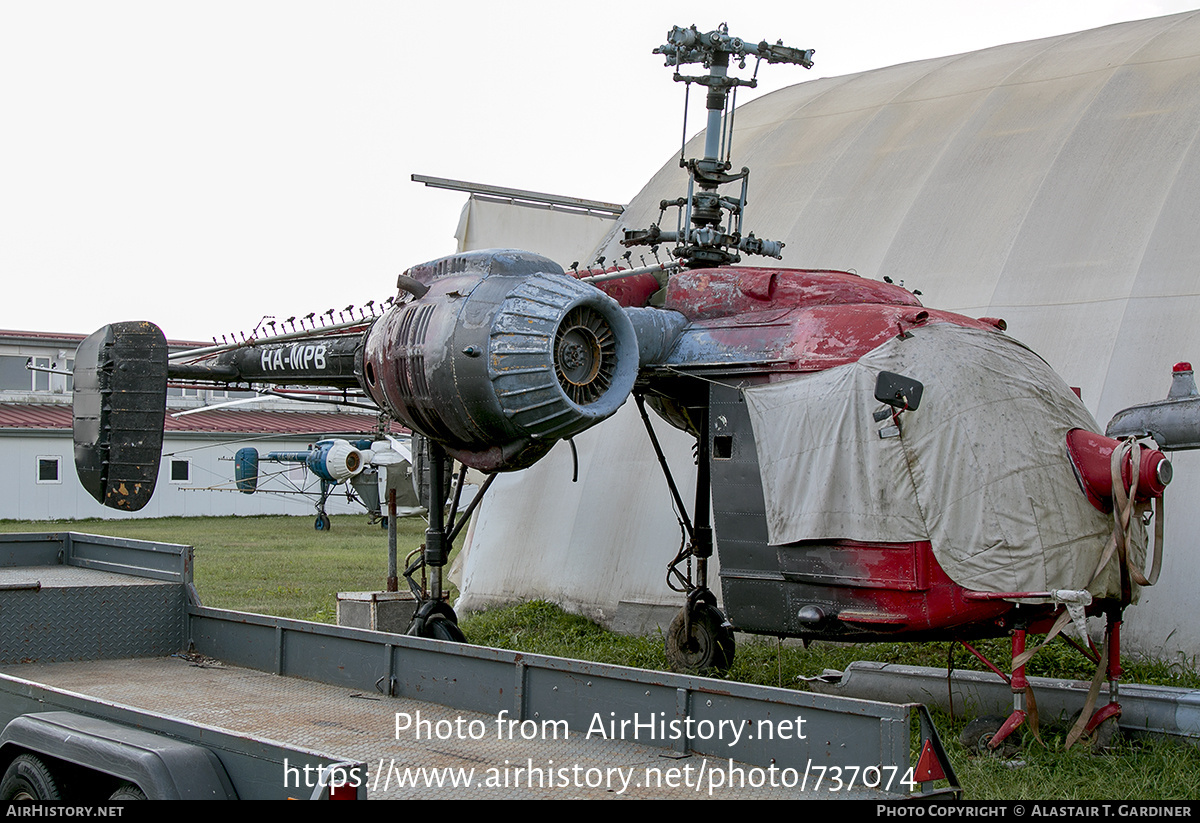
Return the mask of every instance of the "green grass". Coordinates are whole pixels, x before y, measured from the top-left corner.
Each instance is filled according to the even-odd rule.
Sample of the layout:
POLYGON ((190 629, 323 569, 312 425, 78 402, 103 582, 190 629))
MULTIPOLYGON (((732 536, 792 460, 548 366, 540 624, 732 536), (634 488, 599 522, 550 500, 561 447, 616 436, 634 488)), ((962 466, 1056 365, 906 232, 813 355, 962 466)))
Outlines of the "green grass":
MULTIPOLYGON (((1122 740, 1112 753, 1096 757, 1084 746, 1064 751, 1065 724, 1043 720, 1039 741, 1026 731, 1020 756, 1015 761, 973 755, 957 739, 969 719, 934 710, 934 719, 956 772, 970 799, 1079 799, 1136 800, 1200 798, 1200 749, 1170 741, 1122 740)), ((661 637, 625 637, 612 634, 585 619, 544 602, 530 602, 463 617, 461 624, 471 642, 534 653, 549 654, 662 670, 667 668, 661 637)), ((944 667, 947 659, 947 643, 857 644, 814 643, 808 648, 765 638, 740 643, 728 680, 801 689, 800 675, 819 675, 825 668, 841 670, 856 659, 944 667)), ((1039 675, 1090 680, 1092 671, 1076 651, 1052 644, 1035 657, 1028 669, 1039 675)), ((1164 685, 1200 688, 1200 675, 1185 666, 1128 662, 1126 680, 1164 685)), ((1004 660, 1009 648, 1006 639, 976 644, 996 659, 1004 660)), ((956 655, 956 667, 978 669, 982 666, 960 649, 956 655)))
MULTIPOLYGON (((337 592, 384 590, 387 576, 387 536, 381 526, 369 524, 365 515, 334 515, 329 532, 315 532, 312 518, 280 516, 209 518, 172 518, 36 522, 0 521, 0 532, 65 530, 189 545, 194 546, 196 588, 204 605, 323 622, 335 622, 337 592)), ((398 562, 402 571, 406 555, 424 542, 425 521, 418 516, 398 520, 398 562)))
MULTIPOLYGON (((0 532, 69 530, 185 544, 195 546, 195 580, 202 602, 211 606, 333 623, 337 591, 382 590, 386 575, 386 533, 361 515, 334 516, 331 532, 316 533, 309 517, 177 518, 111 521, 21 522, 0 520, 0 532)), ((1123 740, 1112 754, 1094 757, 1084 748, 1063 751, 1065 730, 1044 722, 1040 743, 1027 733, 1018 763, 970 755, 957 740, 966 720, 935 712, 935 719, 955 769, 971 799, 1200 799, 1200 749, 1165 741, 1123 740)), ((631 637, 617 635, 549 603, 531 602, 463 616, 461 625, 472 643, 516 650, 660 670, 667 668, 661 636, 631 637)), ((729 680, 803 689, 799 676, 813 676, 860 659, 944 668, 948 659, 946 643, 813 644, 808 648, 767 639, 740 642, 729 680)), ((1126 681, 1200 689, 1194 661, 1125 661, 1126 681)), ((1059 643, 1041 651, 1027 667, 1032 675, 1088 680, 1093 671, 1079 654, 1059 643)), ((401 559, 423 541, 425 522, 419 518, 402 518, 398 546, 401 559)), ((992 659, 1007 659, 1008 641, 1001 639, 977 644, 992 659)), ((976 660, 959 648, 954 659, 956 668, 982 669, 976 660)))

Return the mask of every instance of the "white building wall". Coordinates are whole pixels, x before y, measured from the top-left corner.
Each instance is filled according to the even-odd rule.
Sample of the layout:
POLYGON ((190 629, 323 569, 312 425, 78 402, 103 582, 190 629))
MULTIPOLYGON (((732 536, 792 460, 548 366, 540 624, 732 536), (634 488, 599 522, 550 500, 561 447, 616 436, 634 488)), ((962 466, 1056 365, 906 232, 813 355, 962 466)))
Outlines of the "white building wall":
MULTIPOLYGON (((315 496, 273 494, 262 491, 249 495, 233 490, 233 456, 242 445, 253 445, 262 455, 272 450, 303 451, 313 439, 256 439, 250 442, 235 436, 185 436, 166 434, 156 491, 145 508, 133 514, 103 507, 82 488, 74 469, 72 436, 70 431, 28 432, 0 431, 0 464, 7 468, 0 475, 0 519, 44 520, 61 519, 283 514, 305 516, 314 514, 315 496), (59 483, 38 483, 38 457, 59 457, 59 483), (171 482, 171 458, 188 460, 190 479, 188 483, 171 482)), ((302 488, 318 492, 320 482, 300 466, 261 463, 260 476, 285 472, 302 488)), ((343 486, 336 488, 325 507, 329 514, 364 513, 362 506, 347 502, 343 486)), ((289 487, 280 481, 261 479, 260 489, 289 487)))

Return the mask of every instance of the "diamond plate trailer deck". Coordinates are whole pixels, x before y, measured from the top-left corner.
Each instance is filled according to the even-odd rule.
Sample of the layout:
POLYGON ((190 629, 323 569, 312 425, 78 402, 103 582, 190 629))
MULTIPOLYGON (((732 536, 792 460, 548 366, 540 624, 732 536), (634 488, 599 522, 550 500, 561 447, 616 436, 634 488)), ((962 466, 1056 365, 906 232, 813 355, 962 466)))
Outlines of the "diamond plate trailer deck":
POLYGON ((191 547, 69 533, 0 535, 0 722, 0 768, 24 749, 90 767, 90 773, 62 766, 66 782, 96 793, 146 774, 141 789, 151 796, 293 797, 314 794, 307 785, 323 766, 357 777, 359 797, 697 797, 894 797, 907 795, 913 731, 918 728, 938 753, 941 745, 923 707, 828 696, 436 641, 202 607, 191 585, 191 547), (128 764, 112 778, 95 778, 98 756, 128 764))

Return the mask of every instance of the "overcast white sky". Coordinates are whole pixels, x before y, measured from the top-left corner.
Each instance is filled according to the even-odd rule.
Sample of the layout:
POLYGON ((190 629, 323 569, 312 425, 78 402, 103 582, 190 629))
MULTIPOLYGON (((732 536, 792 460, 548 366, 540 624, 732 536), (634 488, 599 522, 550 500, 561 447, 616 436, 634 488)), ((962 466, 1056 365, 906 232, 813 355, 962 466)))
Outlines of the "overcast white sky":
POLYGON ((816 50, 816 67, 762 66, 758 95, 793 83, 1187 10, 1200 0, 910 0, 626 2, 563 2, 220 0, 187 3, 156 0, 0 0, 0 328, 86 333, 114 320, 152 319, 172 338, 201 340, 252 327, 265 313, 280 318, 386 298, 394 292, 395 274, 416 263, 454 252, 453 232, 466 194, 430 189, 409 180, 418 173, 624 203, 679 149, 682 90, 652 50, 675 24, 708 30, 727 20, 733 35, 816 50))

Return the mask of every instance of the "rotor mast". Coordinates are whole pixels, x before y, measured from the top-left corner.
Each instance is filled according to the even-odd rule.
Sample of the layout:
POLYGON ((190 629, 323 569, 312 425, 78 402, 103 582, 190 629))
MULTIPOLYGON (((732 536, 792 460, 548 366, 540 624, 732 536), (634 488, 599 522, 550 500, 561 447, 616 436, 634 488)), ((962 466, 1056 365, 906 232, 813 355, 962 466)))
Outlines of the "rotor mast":
POLYGON ((653 51, 666 57, 666 66, 677 66, 673 80, 706 87, 707 123, 703 158, 686 159, 681 151, 680 165, 689 172, 688 195, 672 201, 662 200, 660 219, 648 229, 626 230, 622 246, 676 243, 671 253, 690 268, 724 265, 741 261, 740 252, 780 258, 784 243, 742 235, 742 220, 747 199, 749 168, 731 174, 731 153, 733 110, 737 86, 757 87, 757 66, 764 60, 769 63, 792 63, 811 69, 813 52, 765 42, 754 44, 729 35, 725 23, 715 30, 701 33, 694 25, 688 28, 674 27, 668 34, 668 42, 653 51), (755 73, 748 81, 729 74, 730 59, 736 56, 739 68, 745 68, 747 56, 756 57, 755 73), (676 231, 663 231, 660 225, 667 208, 678 208, 676 231), (687 76, 680 73, 678 67, 696 62, 709 70, 705 76, 687 76), (741 181, 739 197, 721 196, 719 187, 741 181))

